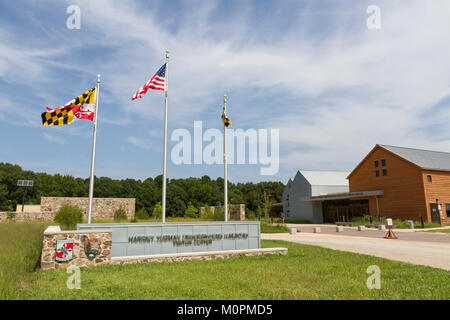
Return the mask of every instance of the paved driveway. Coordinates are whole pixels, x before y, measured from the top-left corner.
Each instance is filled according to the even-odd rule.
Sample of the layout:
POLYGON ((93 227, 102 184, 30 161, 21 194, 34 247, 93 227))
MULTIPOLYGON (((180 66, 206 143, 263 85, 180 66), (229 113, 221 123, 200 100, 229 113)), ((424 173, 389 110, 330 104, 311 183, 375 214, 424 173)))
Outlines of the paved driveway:
MULTIPOLYGON (((261 239, 268 240, 281 240, 304 244, 313 245, 344 251, 370 255, 415 264, 450 270, 450 242, 440 241, 441 242, 425 241, 397 240, 391 240, 375 237, 366 237, 338 234, 317 234, 302 232, 292 235, 286 233, 278 234, 261 234, 261 239)), ((376 231, 366 231, 369 232, 378 232, 376 231)))
MULTIPOLYGON (((344 232, 336 233, 336 225, 305 225, 307 224, 300 225, 288 224, 287 227, 294 227, 299 229, 303 233, 313 233, 313 227, 317 227, 317 226, 321 228, 321 234, 327 234, 341 236, 347 236, 366 237, 383 239, 387 232, 388 231, 380 231, 376 229, 372 228, 368 228, 364 231, 358 231, 356 227, 344 227, 344 232)), ((445 242, 450 244, 450 234, 444 234, 428 232, 414 232, 414 230, 406 229, 394 229, 394 233, 397 235, 400 240, 416 241, 423 242, 445 242)))

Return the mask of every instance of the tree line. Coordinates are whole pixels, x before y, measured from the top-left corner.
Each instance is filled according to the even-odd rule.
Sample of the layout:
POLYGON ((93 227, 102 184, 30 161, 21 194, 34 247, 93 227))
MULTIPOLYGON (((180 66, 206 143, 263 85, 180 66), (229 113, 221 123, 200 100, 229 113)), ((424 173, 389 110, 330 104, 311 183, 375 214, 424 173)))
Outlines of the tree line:
MULTIPOLYGON (((67 175, 40 173, 24 170, 18 165, 0 162, 0 211, 14 211, 17 204, 21 204, 24 191, 24 187, 17 187, 17 180, 34 180, 34 187, 28 187, 25 204, 40 204, 40 197, 88 197, 89 187, 89 179, 77 178, 67 175)), ((224 197, 224 179, 219 177, 215 181, 206 175, 200 178, 169 179, 167 185, 167 216, 184 216, 189 204, 195 207, 223 205, 224 197)), ((103 198, 136 198, 136 211, 144 209, 148 212, 152 212, 156 205, 161 202, 162 192, 162 174, 152 178, 148 178, 144 180, 128 179, 117 180, 106 177, 95 177, 94 197, 103 198)), ((235 184, 229 182, 228 187, 229 204, 245 204, 247 213, 262 217, 264 210, 264 206, 267 202, 268 195, 271 203, 277 203, 282 201, 282 193, 285 186, 280 182, 239 183, 235 184)))

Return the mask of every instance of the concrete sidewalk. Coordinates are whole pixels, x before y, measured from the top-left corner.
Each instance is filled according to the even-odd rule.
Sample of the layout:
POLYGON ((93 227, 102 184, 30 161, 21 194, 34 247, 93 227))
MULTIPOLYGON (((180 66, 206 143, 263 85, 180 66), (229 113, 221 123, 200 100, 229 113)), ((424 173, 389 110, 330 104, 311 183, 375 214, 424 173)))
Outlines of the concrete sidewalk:
POLYGON ((303 244, 319 246, 337 250, 370 255, 383 258, 415 264, 450 270, 450 243, 446 242, 433 242, 429 241, 425 242, 398 240, 392 240, 369 237, 363 237, 340 235, 323 234, 299 233, 292 235, 285 233, 280 234, 261 234, 261 239, 266 240, 280 240, 303 244))

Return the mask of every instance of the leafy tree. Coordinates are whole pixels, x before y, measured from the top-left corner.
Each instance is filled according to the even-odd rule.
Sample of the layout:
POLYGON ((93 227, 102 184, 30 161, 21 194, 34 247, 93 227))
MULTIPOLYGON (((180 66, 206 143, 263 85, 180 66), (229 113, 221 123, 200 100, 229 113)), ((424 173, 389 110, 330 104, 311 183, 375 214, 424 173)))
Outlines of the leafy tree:
MULTIPOLYGON (((39 204, 41 196, 70 197, 88 197, 89 179, 78 178, 68 175, 38 173, 23 170, 20 166, 7 163, 0 163, 0 211, 9 211, 15 209, 16 205, 22 203, 24 188, 17 186, 17 180, 34 180, 34 186, 27 189, 26 204, 39 204)), ((223 189, 225 184, 223 178, 212 179, 206 175, 200 178, 174 179, 167 181, 167 213, 171 216, 184 216, 190 203, 197 208, 204 206, 218 206, 223 205, 224 199, 223 189)), ((101 197, 136 198, 136 212, 143 208, 148 212, 152 212, 155 205, 162 200, 162 174, 156 177, 143 180, 127 179, 119 180, 106 177, 95 177, 94 197, 101 197)), ((245 203, 247 212, 253 212, 258 216, 264 215, 264 193, 269 194, 272 202, 281 202, 284 186, 281 182, 240 183, 234 184, 229 181, 229 204, 245 203)))
POLYGON ((189 202, 185 212, 185 216, 188 217, 192 218, 196 218, 198 217, 197 212, 198 214, 198 209, 191 204, 191 202, 189 202))
POLYGON ((149 215, 146 209, 144 208, 142 208, 138 210, 135 214, 135 218, 138 219, 143 219, 141 220, 149 219, 149 215))
POLYGON ((265 191, 263 193, 263 202, 264 214, 265 218, 269 218, 269 214, 271 205, 273 204, 273 200, 271 198, 270 194, 265 191))
POLYGON ((162 215, 162 207, 160 202, 158 202, 155 206, 153 211, 153 215, 152 216, 156 219, 154 220, 158 220, 161 219, 162 215))

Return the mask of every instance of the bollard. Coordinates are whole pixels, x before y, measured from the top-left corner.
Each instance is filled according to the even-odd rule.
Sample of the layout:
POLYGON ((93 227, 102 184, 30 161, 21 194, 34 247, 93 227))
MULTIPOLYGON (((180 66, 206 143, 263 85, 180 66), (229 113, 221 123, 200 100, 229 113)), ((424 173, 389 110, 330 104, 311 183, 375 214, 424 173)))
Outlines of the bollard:
POLYGON ((384 225, 378 225, 378 230, 382 231, 386 230, 386 226, 384 225))
POLYGON ((297 232, 297 228, 290 228, 290 232, 288 233, 292 234, 296 234, 297 232))
POLYGON ((336 232, 343 232, 344 231, 344 227, 342 226, 337 226, 336 228, 336 232))
POLYGON ((414 229, 415 228, 414 225, 414 221, 410 220, 408 220, 409 226, 410 229, 414 229))
POLYGON ((313 233, 320 233, 321 232, 321 228, 319 227, 314 227, 313 229, 313 233))
POLYGON ((366 227, 364 226, 360 226, 362 225, 358 226, 358 231, 365 231, 366 229, 366 227))

